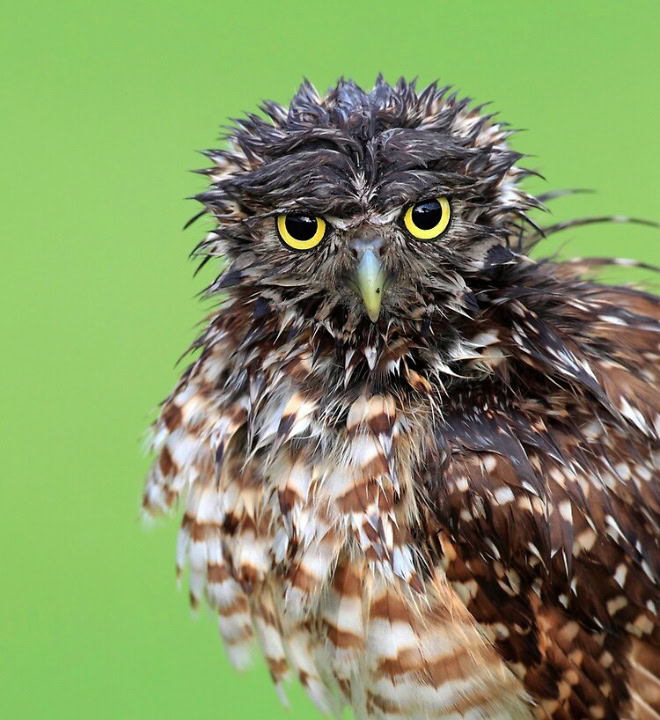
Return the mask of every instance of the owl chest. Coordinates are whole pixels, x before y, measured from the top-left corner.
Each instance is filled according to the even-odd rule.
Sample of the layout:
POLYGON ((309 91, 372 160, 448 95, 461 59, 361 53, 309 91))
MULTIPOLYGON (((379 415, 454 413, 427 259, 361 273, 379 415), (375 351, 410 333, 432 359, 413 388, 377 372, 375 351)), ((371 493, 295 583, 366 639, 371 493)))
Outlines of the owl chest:
POLYGON ((234 593, 220 610, 221 629, 230 648, 239 648, 252 626, 277 686, 284 680, 287 667, 293 669, 320 711, 334 713, 340 704, 350 703, 358 717, 454 718, 474 710, 481 717, 530 717, 523 689, 482 635, 439 568, 420 572, 421 547, 413 532, 419 520, 412 475, 421 448, 426 441, 424 424, 401 413, 390 396, 362 394, 352 401, 339 427, 316 427, 323 410, 294 395, 265 405, 253 428, 246 427, 245 436, 252 436, 252 453, 243 439, 227 447, 220 477, 223 513, 221 546, 228 572, 222 583, 234 593))
POLYGON ((291 384, 284 393, 273 394, 257 414, 245 417, 245 425, 222 450, 223 458, 219 476, 227 550, 238 578, 250 582, 275 574, 284 579, 287 602, 304 612, 325 588, 342 553, 348 553, 366 563, 374 572, 409 583, 415 583, 414 543, 410 529, 418 520, 412 477, 418 448, 423 445, 423 427, 398 411, 393 396, 360 392, 338 409, 334 403, 335 422, 330 421, 331 403, 306 396, 291 384))
POLYGON ((227 528, 223 544, 230 571, 223 582, 236 593, 220 612, 220 624, 230 651, 240 649, 253 628, 278 689, 292 669, 321 713, 339 713, 342 704, 350 704, 357 718, 459 718, 471 713, 483 718, 531 718, 524 689, 482 634, 439 568, 420 575, 417 562, 419 550, 409 530, 413 511, 397 496, 408 477, 401 473, 366 471, 361 463, 339 463, 333 454, 312 464, 302 450, 279 449, 263 478, 267 489, 259 510, 254 498, 237 496, 232 511, 237 516, 227 528), (253 519, 247 518, 251 508, 256 511, 253 519))

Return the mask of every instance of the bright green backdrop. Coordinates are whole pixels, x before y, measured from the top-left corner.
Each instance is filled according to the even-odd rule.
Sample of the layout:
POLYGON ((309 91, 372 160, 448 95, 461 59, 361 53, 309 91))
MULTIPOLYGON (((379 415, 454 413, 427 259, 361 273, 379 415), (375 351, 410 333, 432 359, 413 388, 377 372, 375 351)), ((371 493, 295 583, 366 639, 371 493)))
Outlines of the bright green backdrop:
MULTIPOLYGON (((174 362, 191 338, 202 310, 193 298, 210 275, 193 280, 187 254, 205 230, 203 220, 183 235, 181 227, 198 206, 183 199, 202 188, 203 179, 186 171, 206 163, 194 150, 214 145, 218 126, 267 97, 286 102, 304 74, 322 89, 343 73, 368 86, 381 69, 392 82, 400 74, 453 82, 480 100, 490 100, 515 127, 530 128, 514 140, 516 147, 537 156, 528 163, 543 170, 551 187, 593 187, 599 194, 557 201, 555 215, 620 213, 660 219, 658 91, 660 3, 650 2, 243 2, 4 2, 0 7, 0 241, 2 245, 2 410, 0 654, 0 718, 177 718, 310 718, 318 716, 295 684, 291 690, 292 710, 288 715, 278 702, 262 664, 243 676, 230 670, 217 637, 214 617, 204 610, 192 621, 185 593, 174 592, 175 521, 145 532, 138 519, 141 481, 149 462, 143 456, 142 431, 176 378, 174 362)), ((579 229, 557 237, 549 249, 571 239, 566 254, 616 254, 660 262, 660 236, 651 229, 629 225, 579 229)))

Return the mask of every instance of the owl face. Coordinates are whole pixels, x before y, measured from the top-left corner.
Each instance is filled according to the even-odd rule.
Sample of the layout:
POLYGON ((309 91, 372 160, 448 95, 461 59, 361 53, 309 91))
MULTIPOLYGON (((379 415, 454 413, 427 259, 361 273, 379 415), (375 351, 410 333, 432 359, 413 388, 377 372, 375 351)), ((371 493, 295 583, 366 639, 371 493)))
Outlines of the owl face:
POLYGON ((258 293, 280 312, 296 312, 309 321, 338 329, 410 323, 463 311, 470 277, 495 264, 515 261, 510 245, 526 221, 525 211, 539 204, 516 185, 528 173, 515 165, 522 156, 505 145, 509 132, 463 100, 433 85, 418 94, 413 85, 401 81, 393 88, 379 78, 369 94, 350 81, 342 81, 323 98, 306 82, 286 109, 271 102, 261 106, 268 120, 252 115, 240 121, 229 138, 232 150, 207 152, 216 166, 206 171, 213 187, 197 197, 218 220, 218 227, 201 245, 202 252, 229 257, 230 263, 210 291, 233 287, 253 298, 258 293))

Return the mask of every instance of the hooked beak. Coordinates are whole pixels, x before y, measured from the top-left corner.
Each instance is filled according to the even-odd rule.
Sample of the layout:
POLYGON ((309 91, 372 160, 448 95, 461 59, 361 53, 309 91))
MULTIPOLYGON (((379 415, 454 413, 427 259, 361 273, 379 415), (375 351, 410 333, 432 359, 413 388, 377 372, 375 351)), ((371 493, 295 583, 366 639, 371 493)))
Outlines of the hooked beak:
POLYGON ((385 282, 385 274, 380 260, 372 249, 365 249, 356 268, 355 277, 355 281, 360 294, 362 298, 368 315, 371 321, 375 323, 378 319, 380 311, 385 282))

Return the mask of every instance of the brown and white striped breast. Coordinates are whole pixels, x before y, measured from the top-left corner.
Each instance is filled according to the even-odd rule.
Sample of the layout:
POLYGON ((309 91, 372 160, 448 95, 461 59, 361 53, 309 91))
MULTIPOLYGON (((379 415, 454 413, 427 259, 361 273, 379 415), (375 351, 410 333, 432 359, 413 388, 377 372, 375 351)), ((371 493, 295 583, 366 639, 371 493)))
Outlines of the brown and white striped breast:
POLYGON ((245 668, 255 632, 279 692, 291 667, 321 712, 332 713, 348 702, 358 718, 532 718, 530 702, 519 679, 509 670, 420 543, 413 538, 420 516, 411 476, 425 432, 424 412, 402 413, 393 395, 361 393, 344 409, 331 431, 318 429, 319 417, 326 411, 319 397, 301 392, 291 375, 254 410, 256 400, 247 394, 222 407, 207 390, 209 371, 202 366, 166 402, 157 430, 156 444, 161 454, 146 485, 145 506, 151 510, 169 507, 183 488, 188 494, 177 554, 177 567, 189 561, 191 602, 196 605, 204 594, 218 612, 220 631, 232 663, 245 668))

